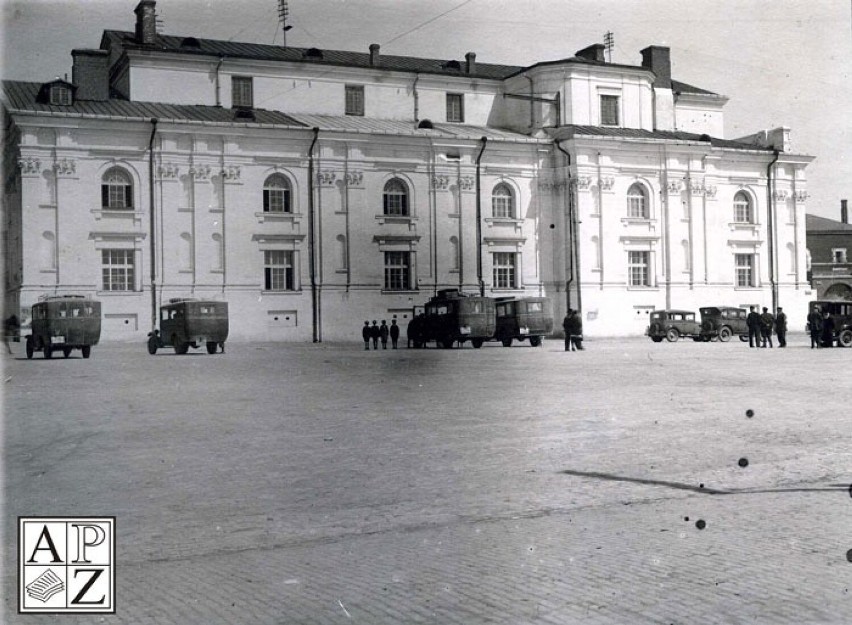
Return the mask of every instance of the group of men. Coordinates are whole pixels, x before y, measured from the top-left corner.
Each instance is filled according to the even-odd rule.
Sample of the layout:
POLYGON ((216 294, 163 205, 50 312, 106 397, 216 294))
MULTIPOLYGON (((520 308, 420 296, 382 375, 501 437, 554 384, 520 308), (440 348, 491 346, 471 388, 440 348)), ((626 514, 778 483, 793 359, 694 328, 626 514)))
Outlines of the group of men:
POLYGON ((811 348, 832 347, 834 342, 835 322, 828 311, 821 313, 818 306, 814 306, 807 318, 807 326, 809 331, 811 342, 811 348))
POLYGON ((362 336, 364 343, 364 350, 369 350, 371 340, 374 351, 378 349, 379 340, 381 341, 382 349, 387 349, 388 338, 391 339, 393 349, 397 349, 400 330, 394 318, 389 327, 384 319, 381 321, 381 325, 377 325, 377 321, 373 320, 371 326, 369 321, 365 321, 362 330, 362 336))
POLYGON ((786 347, 787 318, 782 308, 778 307, 776 317, 769 312, 767 307, 762 307, 762 314, 757 312, 755 306, 751 306, 746 319, 749 336, 749 347, 754 348, 773 348, 772 335, 774 330, 777 336, 779 347, 786 347))

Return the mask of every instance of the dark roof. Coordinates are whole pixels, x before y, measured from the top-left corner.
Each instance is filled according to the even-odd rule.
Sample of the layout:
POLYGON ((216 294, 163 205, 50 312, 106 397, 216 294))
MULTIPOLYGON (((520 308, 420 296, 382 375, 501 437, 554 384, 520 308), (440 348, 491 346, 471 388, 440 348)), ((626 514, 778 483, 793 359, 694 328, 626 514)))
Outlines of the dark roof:
POLYGON ((679 81, 671 80, 672 90, 676 93, 685 93, 705 95, 711 95, 718 96, 719 94, 684 83, 679 81))
POLYGON ((141 49, 193 55, 222 56, 258 60, 314 63, 318 65, 329 65, 370 68, 399 71, 437 74, 449 76, 461 76, 500 80, 523 69, 523 67, 476 62, 474 73, 468 74, 464 71, 465 60, 456 60, 461 70, 446 66, 451 59, 430 59, 392 55, 381 53, 378 66, 370 66, 370 53, 333 50, 321 50, 321 58, 314 55, 306 56, 306 52, 317 50, 313 48, 284 47, 280 46, 165 35, 157 35, 156 46, 141 46, 135 42, 135 33, 121 31, 105 30, 102 43, 109 43, 129 49, 141 49), (180 45, 187 39, 193 45, 180 45))
POLYGON ((2 85, 2 98, 9 109, 37 113, 51 113, 87 116, 150 119, 219 123, 236 123, 278 125, 306 127, 291 117, 280 112, 262 109, 253 109, 254 119, 235 118, 235 110, 215 106, 193 105, 177 105, 134 101, 112 98, 106 101, 76 100, 69 106, 61 106, 39 103, 37 97, 42 84, 28 82, 3 80, 2 85))
POLYGON ((554 139, 561 140, 570 139, 580 136, 592 136, 679 141, 702 142, 709 143, 712 147, 773 152, 772 148, 761 147, 742 142, 717 138, 704 134, 691 133, 679 131, 669 131, 636 129, 573 125, 569 125, 547 131, 554 139))
POLYGON ((806 214, 806 230, 808 233, 813 232, 837 232, 848 233, 852 232, 852 224, 845 223, 822 217, 810 214, 806 214))

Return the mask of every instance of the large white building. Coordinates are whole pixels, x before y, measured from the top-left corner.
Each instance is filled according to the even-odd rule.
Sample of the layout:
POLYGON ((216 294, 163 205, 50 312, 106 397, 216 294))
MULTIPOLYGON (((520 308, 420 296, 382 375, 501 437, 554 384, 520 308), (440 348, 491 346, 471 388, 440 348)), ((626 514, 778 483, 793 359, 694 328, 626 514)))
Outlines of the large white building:
POLYGON ((636 67, 605 62, 602 45, 592 45, 569 58, 522 67, 481 63, 472 52, 459 61, 384 55, 375 43, 364 53, 227 42, 158 34, 153 0, 142 0, 136 8, 136 32, 105 31, 98 50, 74 50, 72 82, 3 82, 4 154, 5 306, 26 320, 29 306, 46 293, 87 293, 103 301, 104 339, 141 339, 154 324, 154 311, 171 297, 215 298, 230 302, 232 338, 311 341, 358 338, 363 319, 406 319, 441 287, 497 295, 544 294, 552 300, 558 321, 568 306, 582 309, 586 335, 642 334, 652 308, 694 308, 710 304, 785 306, 794 325, 808 298, 805 240, 805 168, 812 158, 791 153, 788 129, 782 128, 735 140, 722 139, 724 97, 672 79, 668 47, 648 46, 636 67))

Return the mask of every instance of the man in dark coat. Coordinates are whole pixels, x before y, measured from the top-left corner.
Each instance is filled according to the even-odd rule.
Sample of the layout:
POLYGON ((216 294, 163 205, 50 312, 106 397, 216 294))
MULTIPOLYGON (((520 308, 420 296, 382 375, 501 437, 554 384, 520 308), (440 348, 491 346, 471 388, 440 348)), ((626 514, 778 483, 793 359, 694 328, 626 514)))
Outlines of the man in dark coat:
POLYGON ((808 328, 810 334, 811 344, 811 348, 821 348, 820 340, 822 329, 822 315, 820 314, 818 306, 814 306, 807 318, 808 328))
POLYGON ((365 345, 364 349, 369 351, 369 343, 371 336, 371 332, 369 324, 369 321, 365 321, 362 330, 362 337, 365 345))
POLYGON ((564 332, 564 351, 570 351, 571 343, 571 334, 572 320, 573 310, 569 308, 563 320, 562 325, 564 332))
POLYGON ((389 329, 386 323, 386 320, 382 320, 379 329, 379 333, 383 349, 387 349, 387 345, 389 334, 389 329))
POLYGON ((834 341, 834 333, 836 328, 835 321, 827 310, 824 314, 822 321, 822 333, 821 337, 822 347, 833 347, 834 341))
POLYGON ((772 333, 775 320, 773 315, 769 313, 767 307, 763 307, 763 311, 760 317, 760 325, 762 342, 761 347, 766 347, 773 348, 772 333))
POLYGON ((392 348, 397 350, 397 346, 400 333, 400 329, 397 324, 396 319, 393 319, 389 330, 392 343, 392 348))
POLYGON ((565 351, 570 351, 583 350, 582 343, 582 320, 578 312, 571 309, 569 309, 563 321, 563 329, 565 333, 565 351))
POLYGON ((761 321, 761 315, 756 311, 754 306, 750 306, 750 311, 746 319, 749 335, 749 344, 750 348, 760 347, 761 345, 760 333, 761 321))
POLYGON ((370 329, 370 335, 372 339, 373 349, 376 350, 378 349, 378 343, 381 333, 378 325, 376 320, 373 320, 370 329))
POLYGON ((775 325, 779 348, 786 347, 787 320, 786 315, 783 311, 782 307, 777 307, 777 314, 775 318, 775 325))

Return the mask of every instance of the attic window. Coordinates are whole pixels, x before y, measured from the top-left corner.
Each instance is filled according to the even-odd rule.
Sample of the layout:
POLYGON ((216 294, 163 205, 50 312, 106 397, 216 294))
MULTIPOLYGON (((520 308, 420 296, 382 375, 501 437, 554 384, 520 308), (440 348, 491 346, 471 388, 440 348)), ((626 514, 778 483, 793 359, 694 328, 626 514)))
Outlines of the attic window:
POLYGON ((308 48, 303 54, 303 58, 318 59, 323 59, 323 53, 320 49, 316 48, 308 48))
POLYGON ((457 71, 461 71, 461 66, 458 60, 449 60, 442 65, 443 68, 457 71))
POLYGON ((60 84, 50 86, 49 101, 51 105, 67 106, 72 104, 72 95, 70 87, 60 84))
POLYGON ((418 127, 420 129, 432 129, 433 127, 433 123, 428 119, 423 119, 423 120, 419 122, 418 127))
POLYGON ((200 48, 200 43, 196 38, 192 37, 187 37, 182 40, 180 47, 183 48, 200 48))

